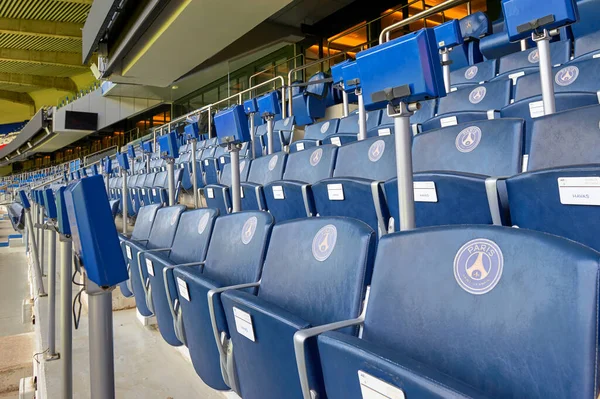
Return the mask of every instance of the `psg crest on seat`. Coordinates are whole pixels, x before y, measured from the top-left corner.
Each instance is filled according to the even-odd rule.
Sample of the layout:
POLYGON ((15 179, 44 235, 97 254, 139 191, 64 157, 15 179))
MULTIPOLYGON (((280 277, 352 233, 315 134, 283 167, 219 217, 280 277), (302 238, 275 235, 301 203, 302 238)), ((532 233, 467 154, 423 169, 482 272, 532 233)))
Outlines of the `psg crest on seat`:
POLYGON ((567 86, 571 84, 576 80, 579 75, 579 69, 575 66, 568 66, 563 68, 556 73, 555 80, 556 84, 560 86, 567 86))
POLYGON ((312 246, 312 251, 313 255, 317 260, 322 262, 329 258, 335 247, 337 239, 337 228, 333 225, 326 225, 318 231, 313 239, 312 246))
POLYGON ((472 240, 464 244, 457 253, 454 260, 454 272, 455 278, 460 287, 471 294, 480 295, 490 292, 498 283, 502 275, 504 261, 502 252, 497 244, 490 240, 481 238, 472 240))
POLYGON ((377 140, 370 146, 368 154, 369 160, 373 162, 376 162, 380 160, 385 150, 385 141, 381 140, 377 140))
POLYGON ((479 144, 481 140, 482 132, 480 128, 476 126, 470 126, 460 131, 456 138, 455 143, 456 147, 460 152, 467 153, 473 151, 479 144))
POLYGON ((242 241, 245 245, 249 244, 253 237, 256 230, 258 220, 255 216, 251 216, 245 223, 242 229, 242 241))
POLYGON ((474 89, 473 89, 469 95, 469 101, 473 104, 477 104, 481 102, 485 97, 486 93, 487 90, 485 86, 480 86, 474 89))
POLYGON ((528 61, 531 63, 538 63, 539 61, 539 52, 537 48, 536 47, 528 56, 528 61))

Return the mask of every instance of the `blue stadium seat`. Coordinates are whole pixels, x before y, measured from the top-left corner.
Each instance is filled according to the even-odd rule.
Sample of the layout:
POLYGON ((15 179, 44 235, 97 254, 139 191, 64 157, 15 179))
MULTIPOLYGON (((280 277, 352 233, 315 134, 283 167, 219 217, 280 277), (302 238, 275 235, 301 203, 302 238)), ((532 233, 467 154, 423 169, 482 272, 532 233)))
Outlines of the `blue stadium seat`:
POLYGON ((142 267, 148 271, 148 280, 143 280, 146 287, 146 299, 148 307, 156 316, 159 331, 167 343, 174 346, 180 346, 185 340, 183 329, 175 327, 176 317, 173 316, 180 310, 179 305, 181 301, 177 291, 177 283, 173 275, 174 269, 178 267, 198 265, 205 259, 214 224, 219 212, 214 209, 199 209, 186 211, 181 215, 171 250, 166 252, 144 253, 141 257, 142 267))
POLYGON ((263 191, 266 203, 266 207, 273 216, 277 223, 287 220, 311 216, 315 214, 314 202, 310 185, 324 179, 332 177, 337 153, 337 147, 333 145, 324 145, 312 149, 299 152, 288 155, 283 180, 270 182, 264 186, 263 191))
MULTIPOLYGON (((126 262, 129 274, 131 273, 131 263, 134 262, 133 251, 125 245, 129 242, 134 242, 147 243, 150 235, 157 211, 161 208, 161 205, 157 204, 141 207, 139 210, 134 228, 130 237, 119 235, 124 258, 126 262)), ((125 297, 129 297, 133 296, 131 285, 131 280, 119 284, 121 291, 125 297)))
POLYGON ((241 204, 243 210, 266 210, 266 205, 263 190, 263 186, 270 182, 282 179, 288 154, 281 152, 264 156, 253 161, 250 166, 247 181, 240 184, 241 188, 241 204))
POLYGON ((462 35, 465 42, 461 45, 454 47, 450 54, 450 59, 452 63, 450 67, 452 71, 460 69, 481 62, 483 58, 479 49, 479 42, 480 38, 486 35, 490 32, 490 24, 486 15, 482 12, 476 12, 461 19, 459 22, 462 35))
MULTIPOLYGON (((204 188, 205 195, 205 199, 208 207, 218 209, 221 215, 224 215, 231 212, 232 207, 231 200, 231 194, 230 190, 231 184, 231 164, 227 163, 223 167, 220 177, 220 184, 208 185, 204 188)), ((242 183, 247 181, 248 174, 250 167, 250 160, 240 159, 240 182, 242 183)))
MULTIPOLYGON (((294 353, 293 334, 300 330, 358 316, 370 281, 376 240, 374 232, 365 224, 348 218, 307 218, 278 224, 274 227, 264 264, 258 294, 231 289, 223 293, 221 297, 232 342, 240 396, 246 399, 302 398, 294 353)), ((315 389, 320 397, 326 397, 317 375, 318 366, 310 370, 315 389)), ((358 330, 350 328, 344 331, 348 336, 356 335, 358 330)), ((318 356, 313 349, 310 356, 318 356)))
MULTIPOLYGON (((244 211, 220 217, 216 220, 205 261, 203 265, 174 268, 174 274, 177 284, 181 307, 181 316, 192 363, 196 372, 207 385, 218 390, 229 390, 228 381, 224 381, 221 369, 221 357, 213 333, 207 295, 210 290, 238 284, 254 283, 260 280, 263 263, 273 224, 273 218, 266 212, 250 212, 244 211)), ((219 300, 221 296, 215 295, 215 317, 219 330, 229 337, 232 330, 227 328, 224 312, 219 300)), ((256 292, 253 287, 246 292, 256 292)))
POLYGON ((479 47, 481 52, 485 59, 489 60, 493 60, 521 51, 520 44, 519 42, 510 42, 508 32, 504 31, 496 32, 481 39, 479 47))
POLYGON ((157 211, 148 238, 144 240, 127 240, 123 243, 126 253, 126 261, 130 264, 129 272, 130 285, 135 296, 136 300, 136 307, 141 315, 147 317, 152 315, 151 311, 148 307, 146 301, 144 283, 147 277, 147 271, 144 266, 139 264, 141 253, 150 251, 155 252, 167 251, 172 247, 173 241, 179 221, 180 216, 185 210, 185 206, 181 205, 162 208, 157 211))
POLYGON ((486 61, 459 69, 451 72, 451 83, 453 87, 460 87, 468 85, 476 85, 480 83, 489 81, 496 76, 497 66, 497 59, 491 59, 486 61))
POLYGON ((359 116, 357 112, 346 117, 340 119, 338 127, 337 132, 327 136, 321 141, 325 144, 333 144, 339 146, 356 141, 357 141, 357 135, 359 131, 359 116))
POLYGON ((338 149, 333 178, 323 180, 312 185, 316 212, 321 216, 341 216, 352 217, 363 221, 381 234, 386 233, 389 214, 384 199, 382 183, 396 175, 394 136, 375 137, 345 145, 338 149))
MULTIPOLYGON (((502 79, 514 74, 521 72, 526 73, 537 72, 539 69, 539 54, 537 48, 531 48, 524 51, 520 51, 500 58, 498 61, 498 75, 495 79, 502 79)), ((555 42, 550 44, 551 60, 551 65, 558 65, 567 63, 570 59, 572 48, 571 41, 566 40, 555 42)))
MULTIPOLYGON (((415 190, 415 209, 416 223, 418 227, 438 225, 461 224, 492 224, 493 220, 489 204, 486 183, 488 177, 505 177, 520 173, 522 159, 523 121, 519 119, 507 119, 477 121, 427 132, 415 136, 413 142, 413 166, 415 186, 421 188, 415 190)), ((388 229, 391 231, 398 230, 399 222, 398 195, 397 178, 392 178, 384 184, 388 207, 395 224, 388 229)), ((493 180, 487 184, 496 184, 493 180)))
POLYGON ((337 132, 339 124, 339 119, 333 119, 304 126, 305 131, 303 139, 295 141, 290 147, 290 152, 295 152, 314 147, 320 145, 324 138, 337 132))
POLYGON ((598 54, 600 54, 600 30, 580 37, 576 38, 574 42, 574 61, 598 57, 598 54))
POLYGON ((274 123, 273 134, 273 152, 281 152, 292 142, 294 137, 294 133, 295 117, 291 116, 284 119, 280 119, 274 123))
POLYGON ((379 243, 369 299, 360 339, 340 332, 328 332, 318 337, 318 349, 328 399, 361 399, 364 390, 375 389, 408 398, 512 398, 551 399, 597 397, 597 354, 599 253, 568 240, 538 232, 494 226, 453 226, 421 229, 386 236, 379 243))
POLYGON ((437 116, 421 124, 422 131, 459 124, 476 120, 482 120, 489 119, 490 113, 494 114, 510 103, 511 95, 511 80, 499 80, 490 82, 474 87, 464 87, 448 94, 438 100, 437 116))
POLYGON ((223 146, 218 146, 215 150, 210 157, 203 158, 202 163, 204 174, 204 179, 206 185, 218 183, 218 176, 221 169, 221 164, 225 157, 228 153, 227 148, 223 146))
POLYGON ((566 237, 594 248, 600 250, 598 219, 598 178, 600 171, 600 160, 597 149, 600 144, 598 128, 600 105, 576 109, 534 119, 531 136, 531 149, 529 159, 529 172, 507 179, 507 187, 512 223, 520 227, 542 231, 566 237))
MULTIPOLYGON (((302 126, 314 123, 316 119, 325 117, 327 91, 331 83, 325 83, 321 82, 307 85, 304 91, 292 97, 292 110, 295 117, 295 121, 298 126, 302 126)), ((319 72, 310 77, 309 82, 319 82, 327 78, 326 74, 319 72)))

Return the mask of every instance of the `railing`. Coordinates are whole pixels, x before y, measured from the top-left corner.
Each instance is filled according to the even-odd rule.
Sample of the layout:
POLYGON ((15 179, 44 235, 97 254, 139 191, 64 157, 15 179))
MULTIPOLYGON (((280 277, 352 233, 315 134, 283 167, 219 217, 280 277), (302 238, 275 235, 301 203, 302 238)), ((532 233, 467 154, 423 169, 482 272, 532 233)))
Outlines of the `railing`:
POLYGON ((111 156, 117 153, 118 148, 117 146, 113 146, 108 148, 94 153, 85 157, 84 156, 83 163, 84 167, 86 167, 96 163, 101 160, 105 157, 107 156, 111 156))
POLYGON ((273 70, 277 68, 279 66, 284 65, 288 63, 293 60, 294 62, 294 68, 296 68, 297 66, 296 58, 302 58, 302 63, 304 63, 305 58, 304 54, 301 53, 282 62, 274 65, 270 67, 256 73, 250 76, 249 81, 249 87, 252 87, 252 80, 256 77, 261 75, 273 69, 273 70))

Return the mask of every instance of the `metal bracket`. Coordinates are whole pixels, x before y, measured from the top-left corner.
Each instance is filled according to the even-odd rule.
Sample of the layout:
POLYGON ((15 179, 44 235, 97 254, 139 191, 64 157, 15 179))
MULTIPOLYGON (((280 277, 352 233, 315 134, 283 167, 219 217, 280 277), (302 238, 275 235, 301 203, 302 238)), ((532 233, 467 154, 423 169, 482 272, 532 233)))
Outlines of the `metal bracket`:
POLYGON ((397 99, 409 96, 412 92, 409 85, 403 85, 397 87, 384 89, 384 90, 372 93, 371 97, 373 102, 382 102, 386 101, 390 102, 397 99))
POLYGON ((524 24, 517 26, 517 32, 520 33, 526 32, 532 30, 536 30, 540 27, 551 23, 555 21, 555 18, 553 14, 551 14, 541 18, 535 19, 524 24))

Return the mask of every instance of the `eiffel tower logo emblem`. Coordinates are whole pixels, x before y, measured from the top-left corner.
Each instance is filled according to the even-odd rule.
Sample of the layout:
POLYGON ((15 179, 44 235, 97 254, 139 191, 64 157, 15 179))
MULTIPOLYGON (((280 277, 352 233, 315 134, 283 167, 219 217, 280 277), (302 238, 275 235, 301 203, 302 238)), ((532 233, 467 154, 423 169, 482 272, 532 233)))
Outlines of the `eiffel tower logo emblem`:
POLYGON ((483 252, 479 252, 475 261, 471 266, 466 269, 467 274, 472 278, 476 280, 481 280, 487 277, 489 273, 485 268, 483 261, 483 257, 484 253, 483 252))

